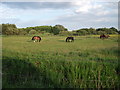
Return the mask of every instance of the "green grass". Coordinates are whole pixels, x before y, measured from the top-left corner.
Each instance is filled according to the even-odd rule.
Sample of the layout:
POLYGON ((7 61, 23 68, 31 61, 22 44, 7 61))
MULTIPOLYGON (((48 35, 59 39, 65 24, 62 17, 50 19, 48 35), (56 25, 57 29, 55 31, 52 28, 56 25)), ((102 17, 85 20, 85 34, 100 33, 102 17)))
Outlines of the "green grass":
POLYGON ((62 36, 44 36, 42 37, 42 41, 40 43, 36 42, 35 43, 31 41, 31 36, 4 36, 2 40, 3 41, 2 45, 3 63, 3 88, 118 88, 120 84, 118 81, 119 77, 118 54, 120 52, 118 49, 118 37, 116 36, 108 38, 110 39, 100 40, 98 37, 94 36, 83 36, 75 37, 75 41, 73 42, 65 42, 66 37, 62 36))

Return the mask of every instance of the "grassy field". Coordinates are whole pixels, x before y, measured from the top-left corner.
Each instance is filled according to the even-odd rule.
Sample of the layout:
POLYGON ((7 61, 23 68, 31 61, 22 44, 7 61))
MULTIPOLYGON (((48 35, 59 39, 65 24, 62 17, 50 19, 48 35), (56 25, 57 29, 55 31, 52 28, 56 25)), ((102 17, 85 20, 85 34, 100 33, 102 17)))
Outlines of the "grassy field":
POLYGON ((118 36, 116 35, 111 35, 111 37, 107 39, 103 40, 99 39, 98 36, 90 35, 92 36, 76 36, 74 42, 65 42, 66 37, 64 36, 42 36, 42 40, 40 43, 31 41, 32 36, 3 36, 2 39, 2 51, 3 77, 3 88, 117 88, 120 86, 119 79, 119 72, 118 53, 120 53, 118 49, 118 36))

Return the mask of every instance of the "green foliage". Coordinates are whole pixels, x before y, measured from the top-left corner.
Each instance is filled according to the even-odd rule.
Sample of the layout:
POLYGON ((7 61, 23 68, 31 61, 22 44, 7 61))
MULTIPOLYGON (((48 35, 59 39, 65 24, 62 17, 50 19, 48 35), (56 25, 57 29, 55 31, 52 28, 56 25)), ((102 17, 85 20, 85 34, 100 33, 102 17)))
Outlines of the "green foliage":
POLYGON ((52 26, 38 26, 34 27, 35 30, 39 32, 46 31, 44 32, 52 33, 52 26))
POLYGON ((97 31, 97 34, 100 35, 105 34, 105 32, 103 31, 97 31))
POLYGON ((37 34, 37 31, 35 30, 31 30, 30 29, 29 34, 37 34))
POLYGON ((95 34, 93 35, 97 34, 96 30, 93 28, 88 28, 90 29, 86 28, 82 28, 84 29, 80 29, 76 31, 79 35, 86 35, 95 34))
POLYGON ((2 24, 0 24, 0 34, 2 34, 2 24))
POLYGON ((22 29, 18 29, 18 34, 21 35, 27 35, 27 31, 25 30, 23 29, 25 28, 20 28, 22 29))
POLYGON ((59 25, 55 25, 55 27, 56 27, 61 31, 67 31, 67 28, 63 27, 65 26, 59 25))
POLYGON ((80 35, 87 35, 87 33, 86 29, 83 29, 75 31, 80 35))
POLYGON ((2 34, 9 35, 18 35, 18 30, 15 24, 2 24, 2 34))
POLYGON ((61 29, 57 26, 54 26, 53 29, 53 34, 55 35, 59 34, 60 30, 61 29))
POLYGON ((2 67, 3 79, 2 77, 3 83, 2 81, 3 88, 116 88, 114 89, 119 88, 120 84, 118 78, 119 80, 119 68, 118 64, 119 59, 118 58, 118 54, 120 51, 118 48, 118 43, 115 41, 119 40, 117 34, 116 36, 109 38, 111 39, 103 40, 94 37, 88 38, 85 36, 81 36, 75 37, 75 42, 73 43, 66 43, 65 40, 66 36, 44 36, 42 41, 38 44, 39 43, 30 42, 31 38, 30 36, 9 36, 3 37, 3 45, 2 54, 3 56, 2 63, 3 69, 2 67))
POLYGON ((118 34, 120 34, 120 31, 118 31, 118 34))
POLYGON ((77 30, 72 31, 72 32, 70 31, 62 25, 48 26, 39 26, 31 27, 21 28, 17 28, 15 24, 2 24, 2 33, 5 35, 23 35, 32 34, 39 33, 37 34, 51 33, 55 35, 62 35, 62 36, 66 35, 70 36, 75 35, 75 36, 86 35, 94 35, 98 34, 99 35, 104 33, 105 34, 117 34, 120 32, 115 28, 114 27, 108 28, 96 28, 98 29, 92 28, 84 28, 77 30))
POLYGON ((73 34, 73 32, 67 31, 60 31, 59 35, 62 36, 72 36, 73 34))
POLYGON ((99 34, 97 35, 106 34, 118 34, 118 32, 116 28, 112 27, 110 28, 96 28, 98 29, 90 28, 84 28, 77 30, 76 29, 76 34, 81 35, 94 35, 99 34))
POLYGON ((96 35, 97 33, 95 28, 89 28, 89 30, 87 30, 91 33, 90 34, 96 35))
POLYGON ((113 27, 109 28, 99 28, 95 30, 99 32, 100 31, 104 32, 104 34, 118 34, 118 32, 116 28, 113 27))

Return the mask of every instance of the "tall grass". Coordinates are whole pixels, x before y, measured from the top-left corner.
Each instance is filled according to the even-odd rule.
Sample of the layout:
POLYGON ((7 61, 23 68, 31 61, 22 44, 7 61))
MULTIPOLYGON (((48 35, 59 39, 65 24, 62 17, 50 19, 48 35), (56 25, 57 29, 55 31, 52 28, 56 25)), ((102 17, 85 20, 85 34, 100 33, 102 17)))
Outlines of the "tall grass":
POLYGON ((117 81, 119 81, 119 77, 118 56, 118 52, 119 52, 117 43, 116 41, 115 43, 113 39, 102 40, 97 39, 99 38, 92 38, 94 37, 89 38, 83 37, 75 37, 76 39, 74 43, 68 43, 64 42, 64 37, 53 36, 49 37, 44 37, 43 41, 39 43, 28 42, 26 41, 30 39, 30 37, 19 37, 15 38, 15 36, 10 36, 12 37, 4 37, 3 40, 3 88, 23 88, 21 87, 28 88, 80 88, 119 88, 120 83, 117 81))

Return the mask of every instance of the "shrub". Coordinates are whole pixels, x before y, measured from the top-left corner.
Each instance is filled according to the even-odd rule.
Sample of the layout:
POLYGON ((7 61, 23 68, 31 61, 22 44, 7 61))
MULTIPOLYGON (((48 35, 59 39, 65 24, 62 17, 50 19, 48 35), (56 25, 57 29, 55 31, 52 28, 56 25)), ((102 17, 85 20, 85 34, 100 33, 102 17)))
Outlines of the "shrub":
POLYGON ((37 31, 35 30, 31 30, 30 29, 29 34, 37 34, 37 31))

